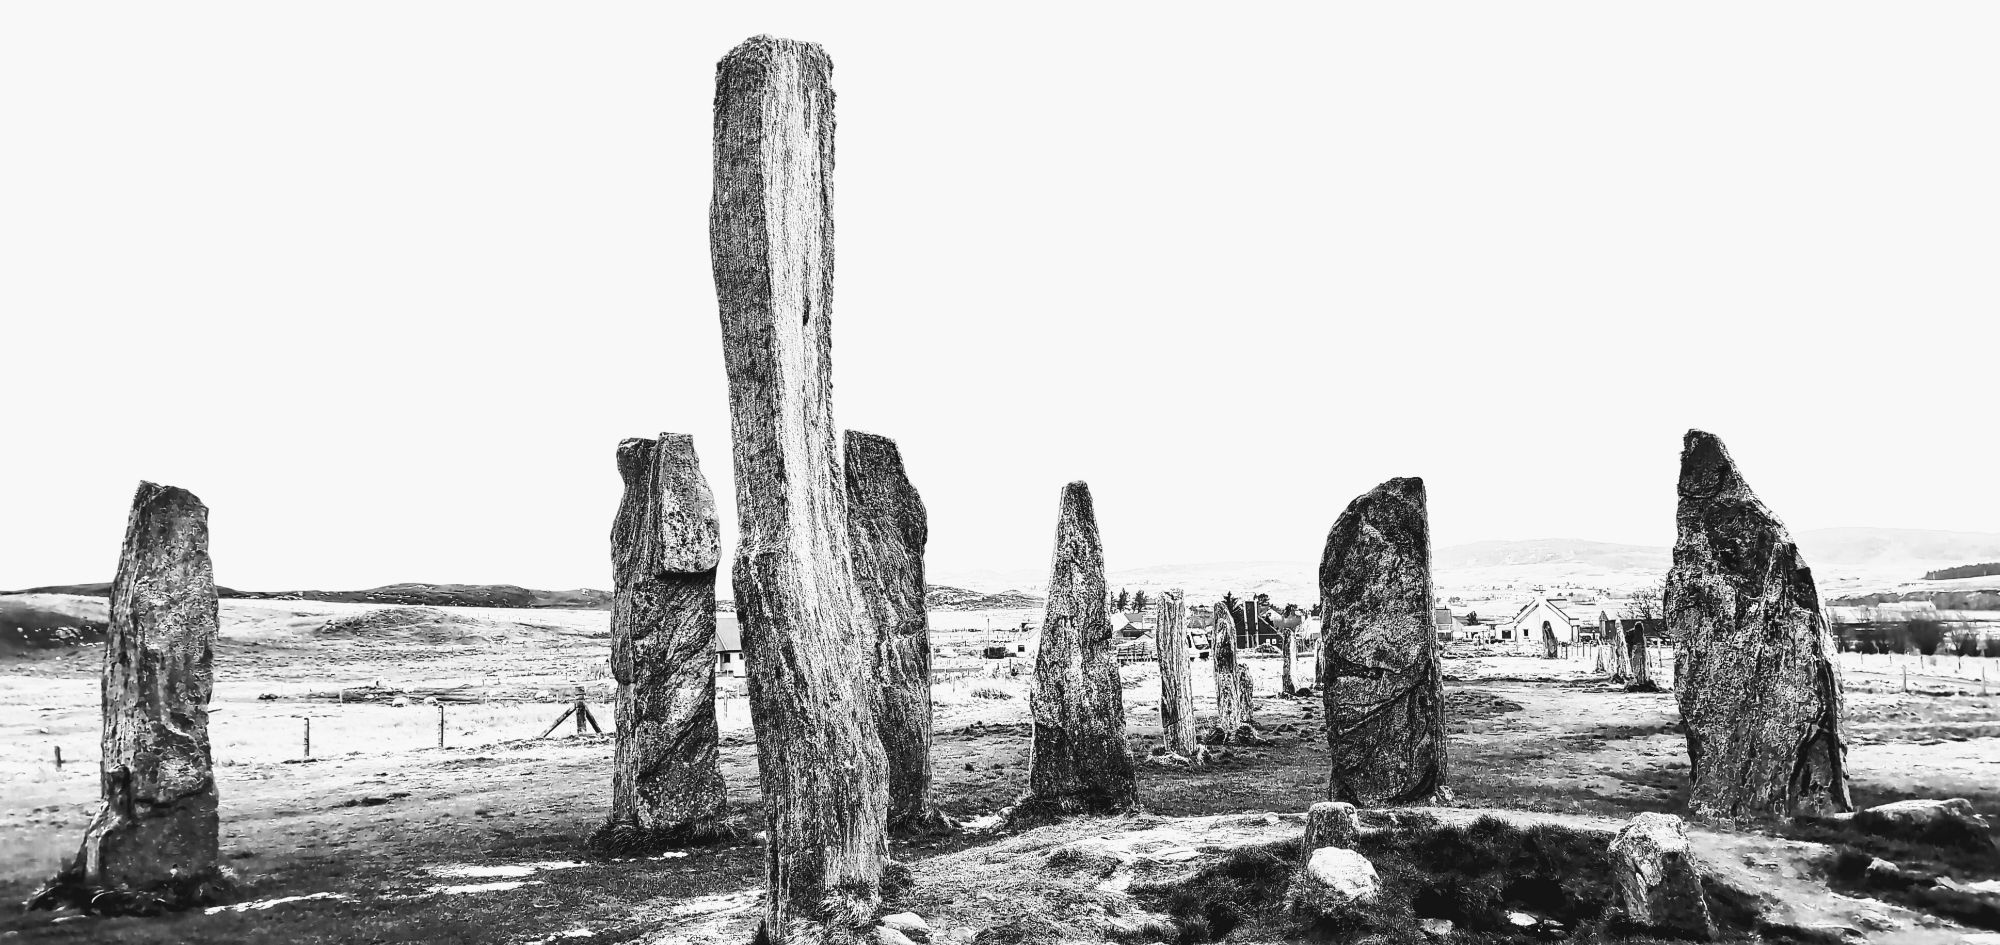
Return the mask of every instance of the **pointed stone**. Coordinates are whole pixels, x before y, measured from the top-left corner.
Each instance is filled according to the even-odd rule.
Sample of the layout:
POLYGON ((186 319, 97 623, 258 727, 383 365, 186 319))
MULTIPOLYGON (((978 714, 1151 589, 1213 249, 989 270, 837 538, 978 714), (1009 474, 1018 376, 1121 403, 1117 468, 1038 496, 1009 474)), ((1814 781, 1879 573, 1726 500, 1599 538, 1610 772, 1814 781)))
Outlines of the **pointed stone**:
POLYGON ((874 658, 880 690, 879 726, 888 766, 890 829, 907 832, 930 832, 949 829, 953 823, 929 801, 933 767, 929 753, 933 727, 930 679, 930 647, 924 561, 927 527, 926 507, 909 479, 897 444, 891 438, 850 430, 845 435, 845 469, 854 573, 874 634, 874 658))
MULTIPOLYGON (((1243 625, 1238 622, 1236 610, 1225 599, 1214 606, 1216 617, 1212 625, 1210 650, 1217 707, 1217 743, 1233 741, 1244 726, 1253 724, 1253 694, 1247 666, 1238 657, 1237 637, 1243 625)), ((1254 601, 1245 605, 1254 609, 1254 601)))
POLYGON ((1840 681, 1831 660, 1834 646, 1811 574, 1782 524, 1751 491, 1721 441, 1711 434, 1692 429, 1685 437, 1678 490, 1677 541, 1664 595, 1666 619, 1677 640, 1679 667, 1675 688, 1687 734, 1693 785, 1689 809, 1697 815, 1730 818, 1840 812, 1853 809, 1846 782, 1840 681))
POLYGON ((1168 752, 1188 758, 1195 758, 1199 750, 1196 734, 1196 711, 1190 675, 1190 665, 1183 590, 1175 588, 1163 592, 1160 596, 1156 636, 1161 685, 1160 710, 1164 742, 1168 752))
POLYGON ((1033 721, 1029 795, 1015 808, 1018 820, 1079 813, 1104 813, 1131 809, 1137 802, 1135 773, 1125 735, 1121 683, 1106 602, 1103 552, 1089 487, 1081 481, 1068 484, 1063 490, 1045 617, 1036 660, 1035 685, 1030 704, 1033 721))
POLYGON ((201 900, 197 885, 218 875, 218 801, 207 726, 213 683, 212 653, 218 630, 218 602, 208 544, 208 508, 187 490, 142 482, 135 496, 108 605, 109 616, 102 674, 101 806, 90 823, 76 858, 52 888, 60 897, 81 890, 117 889, 153 891, 175 908, 201 900))
POLYGON ((874 683, 868 671, 873 644, 852 572, 845 487, 831 406, 832 194, 834 116, 829 57, 815 44, 760 36, 747 40, 719 62, 716 75, 711 252, 730 390, 739 535, 732 578, 744 644, 768 835, 766 908, 761 935, 774 942, 851 936, 876 911, 886 859, 887 771, 874 710, 874 683))
POLYGON ((1330 798, 1365 807, 1433 803, 1448 799, 1441 671, 1432 617, 1431 557, 1425 491, 1420 478, 1398 478, 1386 482, 1351 502, 1330 530, 1319 572, 1323 621, 1321 682, 1332 758, 1330 798))
POLYGON ((625 489, 611 532, 614 589, 611 667, 617 686, 616 736, 611 814, 593 842, 616 850, 707 841, 720 833, 726 793, 720 772, 715 707, 716 574, 720 555, 719 527, 713 497, 688 435, 663 433, 657 440, 629 439, 620 442, 616 461, 625 489))

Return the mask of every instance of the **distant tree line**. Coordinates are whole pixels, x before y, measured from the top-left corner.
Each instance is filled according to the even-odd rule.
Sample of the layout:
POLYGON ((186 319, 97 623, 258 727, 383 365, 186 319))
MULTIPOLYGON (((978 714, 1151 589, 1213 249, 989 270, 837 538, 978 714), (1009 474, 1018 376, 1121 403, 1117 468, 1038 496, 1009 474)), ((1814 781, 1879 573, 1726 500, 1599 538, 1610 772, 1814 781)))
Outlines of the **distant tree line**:
POLYGON ((1945 580, 1963 578, 1983 577, 2000 575, 2000 562, 1985 563, 1965 565, 1925 572, 1924 580, 1945 580))

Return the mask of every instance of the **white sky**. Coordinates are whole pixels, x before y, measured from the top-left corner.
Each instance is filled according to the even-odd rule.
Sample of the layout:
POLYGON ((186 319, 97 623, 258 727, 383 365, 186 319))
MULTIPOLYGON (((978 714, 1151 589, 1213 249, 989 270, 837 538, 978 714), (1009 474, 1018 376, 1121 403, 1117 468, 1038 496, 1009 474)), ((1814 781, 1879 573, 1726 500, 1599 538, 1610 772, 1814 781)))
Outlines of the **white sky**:
POLYGON ((1353 495, 1394 474, 1428 479, 1436 542, 1557 536, 1669 544, 1680 433, 1695 424, 1723 435, 1758 490, 1795 529, 1858 524, 2000 531, 1990 416, 2000 294, 2000 7, 1990 3, 1380 4, 1244 11, 1241 5, 943 5, 480 3, 7 4, 0 7, 0 429, 0 587, 110 579, 132 489, 142 477, 189 487, 210 503, 218 580, 244 589, 341 588, 413 580, 605 587, 620 437, 690 431, 720 498, 730 499, 727 404, 707 246, 713 63, 759 31, 822 42, 834 58, 838 108, 837 418, 898 439, 930 510, 933 569, 1044 566, 1064 481, 1092 483, 1112 565, 1316 556, 1330 521, 1353 495))

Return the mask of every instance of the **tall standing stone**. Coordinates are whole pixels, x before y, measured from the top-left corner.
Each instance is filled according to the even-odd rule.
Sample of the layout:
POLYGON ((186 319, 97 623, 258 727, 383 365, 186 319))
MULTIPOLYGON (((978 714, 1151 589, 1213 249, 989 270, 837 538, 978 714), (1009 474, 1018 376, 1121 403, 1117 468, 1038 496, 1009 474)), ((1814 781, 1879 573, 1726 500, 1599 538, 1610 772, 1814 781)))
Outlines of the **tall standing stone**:
POLYGON ((1626 650, 1625 667, 1627 685, 1635 688, 1651 690, 1657 688, 1650 674, 1650 666, 1648 661, 1646 627, 1644 620, 1636 620, 1625 630, 1621 644, 1626 650))
POLYGON ((1322 613, 1323 694, 1331 753, 1330 798, 1363 806, 1425 804, 1448 799, 1442 681, 1436 635, 1431 626, 1433 593, 1425 490, 1421 478, 1396 478, 1353 500, 1331 528, 1319 572, 1322 613))
POLYGON ((732 50, 717 66, 711 247, 730 393, 740 543, 731 575, 743 638, 768 832, 765 938, 776 943, 800 937, 853 938, 880 900, 880 879, 886 860, 887 775, 868 664, 874 646, 852 572, 845 487, 831 406, 830 326, 833 268, 832 172, 834 123, 830 60, 817 45, 758 35, 732 50))
POLYGON ((109 617, 102 672, 101 805, 87 828, 79 852, 38 905, 54 905, 100 889, 149 892, 177 908, 203 899, 201 884, 218 876, 218 800, 206 723, 213 686, 212 650, 218 633, 218 602, 208 544, 208 509, 194 494, 179 488, 142 482, 136 492, 108 605, 109 617))
POLYGON ((1196 711, 1190 675, 1184 592, 1177 588, 1163 591, 1160 598, 1156 635, 1161 687, 1160 708, 1163 738, 1169 752, 1193 759, 1200 751, 1196 736, 1196 711))
POLYGON ((889 824, 893 830, 926 832, 949 829, 953 824, 929 801, 932 772, 930 749, 933 727, 930 678, 930 647, 924 561, 928 517, 922 499, 908 478, 897 443, 888 437, 849 430, 845 435, 845 468, 854 574, 874 633, 874 660, 880 695, 878 723, 888 764, 889 824))
POLYGON ((1559 652, 1559 642, 1550 621, 1544 621, 1541 628, 1541 634, 1543 654, 1543 658, 1552 660, 1558 658, 1559 652))
POLYGON ((1685 436, 1678 488, 1677 541, 1664 595, 1665 618, 1676 637, 1680 669, 1675 688, 1686 730, 1692 770, 1691 811, 1699 815, 1730 818, 1851 811, 1845 772, 1841 686, 1832 661, 1834 646, 1811 573, 1782 524, 1751 491, 1719 438, 1693 429, 1685 436))
MULTIPOLYGON (((1236 610, 1226 598, 1216 604, 1214 610, 1216 617, 1212 625, 1210 649, 1217 709, 1216 740, 1220 743, 1238 737, 1244 725, 1253 725, 1253 694, 1247 666, 1238 658, 1238 624, 1236 610)), ((1254 610, 1254 602, 1247 605, 1254 610)))
POLYGON ((1137 804, 1136 778, 1125 735, 1121 684, 1113 634, 1107 613, 1103 553, 1090 490, 1080 480, 1064 487, 1049 584, 1047 608, 1036 659, 1035 683, 1030 704, 1033 721, 1029 794, 1016 808, 1016 819, 1029 820, 1056 815, 1126 811, 1137 804))
POLYGON ((1296 630, 1299 618, 1295 615, 1287 613, 1278 618, 1281 652, 1281 677, 1280 682, 1281 694, 1288 698, 1293 696, 1297 690, 1295 678, 1296 651, 1296 630))
POLYGON ((726 794, 719 767, 715 693, 716 607, 714 589, 720 553, 719 526, 711 490, 701 470, 690 435, 662 434, 658 439, 628 438, 617 447, 617 467, 625 488, 610 534, 614 587, 611 666, 617 684, 616 739, 610 816, 593 842, 618 850, 709 841, 720 835, 726 794))

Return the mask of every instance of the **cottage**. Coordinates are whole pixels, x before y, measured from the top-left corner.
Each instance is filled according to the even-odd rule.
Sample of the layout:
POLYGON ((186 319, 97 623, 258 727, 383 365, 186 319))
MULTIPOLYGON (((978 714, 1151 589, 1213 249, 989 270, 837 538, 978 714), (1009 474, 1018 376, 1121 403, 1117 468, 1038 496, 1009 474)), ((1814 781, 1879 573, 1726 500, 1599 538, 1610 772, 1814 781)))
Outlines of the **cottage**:
POLYGON ((1521 608, 1514 618, 1500 627, 1500 640, 1521 645, 1539 645, 1546 630, 1552 632, 1557 642, 1573 644, 1594 641, 1598 630, 1598 621, 1595 613, 1586 611, 1568 598, 1538 595, 1521 608))
POLYGON ((718 675, 745 677, 746 671, 739 624, 735 612, 719 612, 716 616, 716 633, 715 648, 718 675))

